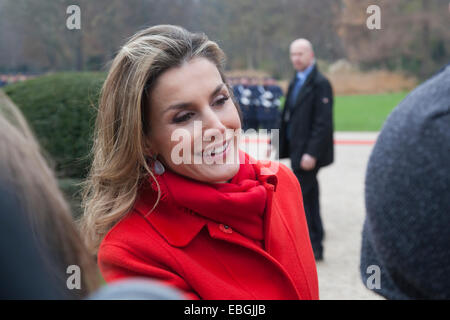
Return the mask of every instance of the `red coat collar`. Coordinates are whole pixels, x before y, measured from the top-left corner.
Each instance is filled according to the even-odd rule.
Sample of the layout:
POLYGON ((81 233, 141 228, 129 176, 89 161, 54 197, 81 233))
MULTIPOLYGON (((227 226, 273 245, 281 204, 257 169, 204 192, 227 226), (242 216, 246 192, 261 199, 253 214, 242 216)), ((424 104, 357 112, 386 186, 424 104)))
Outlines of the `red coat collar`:
MULTIPOLYGON (((180 207, 171 201, 160 201, 157 207, 153 212, 149 213, 153 206, 156 200, 157 194, 150 183, 146 183, 142 188, 137 199, 134 209, 145 218, 168 243, 176 247, 182 247, 187 246, 208 223, 207 219, 191 212, 187 208, 180 207)), ((245 153, 240 150, 241 160, 241 165, 250 163, 254 166, 256 177, 262 184, 267 189, 275 191, 278 181, 276 174, 276 167, 274 162, 265 162, 257 161, 245 153)), ((160 184, 161 192, 161 198, 163 199, 170 196, 169 189, 162 183, 160 184)), ((211 228, 208 229, 211 235, 211 228)))

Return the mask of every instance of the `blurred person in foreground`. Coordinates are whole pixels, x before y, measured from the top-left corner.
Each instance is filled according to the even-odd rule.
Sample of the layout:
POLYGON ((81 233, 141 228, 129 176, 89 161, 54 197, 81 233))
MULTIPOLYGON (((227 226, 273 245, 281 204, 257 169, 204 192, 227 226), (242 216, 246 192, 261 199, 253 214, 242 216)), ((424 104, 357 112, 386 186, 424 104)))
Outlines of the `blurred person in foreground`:
POLYGON ((134 276, 159 280, 183 292, 184 297, 191 299, 318 299, 317 273, 304 214, 300 185, 291 170, 279 163, 256 161, 239 148, 241 125, 240 112, 224 75, 224 52, 202 33, 192 33, 178 26, 159 25, 139 31, 123 46, 113 61, 102 90, 96 124, 93 161, 84 196, 83 230, 91 249, 98 254, 98 263, 104 279, 109 283, 134 276))
POLYGON ((366 217, 363 230, 360 271, 364 284, 387 299, 450 299, 450 98, 450 64, 436 75, 412 91, 394 110, 385 122, 369 160, 366 174, 365 189, 366 217))
POLYGON ((0 284, 0 299, 60 300, 66 299, 115 300, 149 300, 177 300, 183 298, 181 293, 158 282, 139 278, 132 278, 113 284, 100 287, 100 275, 93 256, 89 254, 79 234, 63 196, 58 187, 53 173, 40 153, 40 149, 24 117, 14 104, 0 90, 0 284), (74 278, 75 273, 67 272, 69 266, 79 266, 79 280, 74 278))
POLYGON ((319 196, 319 187, 317 177, 319 169, 333 163, 333 95, 332 88, 329 82, 319 71, 315 62, 314 53, 311 43, 305 39, 297 39, 290 44, 290 58, 295 71, 295 75, 289 86, 283 111, 281 117, 280 140, 280 158, 291 157, 291 166, 302 187, 303 198, 311 242, 316 260, 320 262, 323 258, 323 245, 324 231, 320 215, 319 196))
POLYGON ((99 286, 99 276, 94 257, 89 254, 72 219, 70 210, 59 188, 53 172, 48 166, 34 137, 25 119, 15 105, 0 91, 0 204, 1 233, 3 239, 0 246, 1 264, 1 299, 70 299, 83 298, 99 286), (81 273, 80 288, 70 290, 67 285, 68 274, 66 269, 72 265, 79 266, 81 273))

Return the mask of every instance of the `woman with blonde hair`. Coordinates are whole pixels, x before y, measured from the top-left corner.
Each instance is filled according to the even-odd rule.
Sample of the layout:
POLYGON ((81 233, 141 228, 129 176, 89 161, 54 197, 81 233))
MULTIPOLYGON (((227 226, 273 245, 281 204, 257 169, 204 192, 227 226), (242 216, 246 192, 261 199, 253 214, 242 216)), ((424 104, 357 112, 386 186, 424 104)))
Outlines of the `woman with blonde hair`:
POLYGON ((93 160, 84 195, 83 231, 90 248, 97 253, 100 270, 107 282, 130 277, 144 277, 159 280, 182 291, 189 299, 319 299, 316 268, 305 219, 300 186, 292 172, 282 164, 260 163, 238 148, 241 125, 240 112, 224 76, 224 52, 203 34, 191 33, 178 26, 162 25, 148 28, 137 33, 122 47, 113 61, 102 90, 96 124, 93 160))
MULTIPOLYGON (((2 261, 2 274, 15 290, 2 281, 2 296, 6 298, 22 298, 33 299, 60 298, 64 299, 83 298, 99 286, 100 276, 93 256, 89 254, 79 234, 66 201, 58 187, 57 180, 41 154, 41 150, 32 133, 25 119, 12 101, 0 91, 0 184, 2 201, 6 206, 1 205, 2 212, 0 216, 2 224, 10 222, 22 232, 24 237, 15 234, 17 242, 11 239, 7 246, 12 248, 18 256, 9 257, 9 261, 2 261), (67 283, 72 269, 68 266, 76 266, 80 272, 80 282, 74 281, 74 287, 68 287, 67 283), (6 207, 13 207, 14 211, 6 211, 6 207), (31 280, 26 281, 22 279, 30 279, 30 275, 34 275, 31 280), (18 217, 7 217, 14 214, 18 217)), ((2 249, 2 256, 7 253, 2 249)))

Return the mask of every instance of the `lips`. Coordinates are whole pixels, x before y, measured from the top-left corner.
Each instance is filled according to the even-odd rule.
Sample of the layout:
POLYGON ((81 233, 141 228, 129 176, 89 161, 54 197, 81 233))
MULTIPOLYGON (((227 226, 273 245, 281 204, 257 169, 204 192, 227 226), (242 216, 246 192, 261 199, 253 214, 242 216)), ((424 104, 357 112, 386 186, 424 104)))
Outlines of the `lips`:
POLYGON ((205 158, 205 156, 208 157, 219 155, 225 152, 227 149, 230 143, 230 139, 229 141, 225 141, 223 144, 214 146, 204 150, 202 154, 205 158))

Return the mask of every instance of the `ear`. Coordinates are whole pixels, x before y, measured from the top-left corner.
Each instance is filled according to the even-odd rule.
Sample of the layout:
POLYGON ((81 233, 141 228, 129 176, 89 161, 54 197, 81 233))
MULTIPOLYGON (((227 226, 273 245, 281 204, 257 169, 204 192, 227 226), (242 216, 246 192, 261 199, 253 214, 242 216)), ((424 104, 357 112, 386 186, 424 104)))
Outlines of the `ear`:
POLYGON ((143 146, 144 155, 151 157, 156 153, 151 142, 149 138, 146 138, 144 142, 144 148, 143 146))

